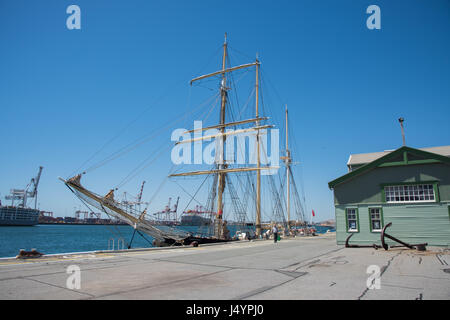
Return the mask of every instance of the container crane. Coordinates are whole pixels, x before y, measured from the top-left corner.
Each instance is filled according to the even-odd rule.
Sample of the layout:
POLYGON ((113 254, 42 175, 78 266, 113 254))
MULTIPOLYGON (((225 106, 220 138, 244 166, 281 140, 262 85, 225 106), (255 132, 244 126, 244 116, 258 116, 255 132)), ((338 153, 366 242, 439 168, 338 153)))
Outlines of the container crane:
POLYGON ((144 185, 146 181, 143 181, 141 187, 140 192, 137 198, 137 202, 140 203, 141 203, 142 196, 143 192, 144 185))
POLYGON ((10 200, 12 200, 12 207, 14 204, 14 200, 22 200, 22 203, 18 205, 25 208, 27 206, 27 202, 28 198, 34 198, 35 200, 35 210, 37 206, 37 194, 38 186, 40 179, 43 167, 41 166, 40 165, 38 173, 36 177, 31 179, 30 183, 27 185, 25 189, 13 189, 10 191, 10 195, 5 197, 5 199, 10 200), (28 191, 29 187, 31 186, 33 187, 32 191, 28 191))
POLYGON ((172 210, 170 207, 172 198, 169 198, 168 204, 166 206, 163 211, 160 211, 153 214, 156 216, 164 215, 165 217, 165 222, 164 220, 160 220, 166 223, 173 223, 177 221, 177 211, 179 200, 180 197, 178 197, 176 202, 172 210), (171 213, 175 214, 171 217, 171 213))
POLYGON ((122 203, 124 205, 130 209, 134 208, 136 210, 141 211, 141 205, 144 204, 149 204, 146 202, 142 202, 142 197, 143 193, 144 185, 146 182, 147 181, 143 181, 141 186, 139 194, 136 197, 131 195, 130 196, 135 199, 135 201, 131 201, 126 199, 127 192, 124 192, 122 203))

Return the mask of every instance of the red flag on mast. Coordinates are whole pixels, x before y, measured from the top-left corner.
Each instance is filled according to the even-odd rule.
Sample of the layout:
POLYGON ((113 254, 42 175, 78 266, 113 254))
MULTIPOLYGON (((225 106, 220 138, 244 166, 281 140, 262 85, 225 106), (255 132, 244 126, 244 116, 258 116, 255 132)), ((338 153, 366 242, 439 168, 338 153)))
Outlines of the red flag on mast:
POLYGON ((312 216, 315 217, 315 213, 313 209, 312 212, 312 216))

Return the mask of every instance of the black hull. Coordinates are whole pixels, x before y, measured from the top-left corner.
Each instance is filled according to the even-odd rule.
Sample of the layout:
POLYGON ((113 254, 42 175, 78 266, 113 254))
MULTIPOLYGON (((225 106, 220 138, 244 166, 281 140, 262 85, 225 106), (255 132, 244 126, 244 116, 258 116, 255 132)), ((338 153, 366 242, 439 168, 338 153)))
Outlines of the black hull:
POLYGON ((227 240, 223 239, 211 238, 195 237, 191 236, 181 241, 176 241, 173 239, 167 238, 163 240, 165 241, 158 241, 154 240, 153 245, 157 247, 177 246, 190 245, 197 245, 215 243, 222 243, 234 241, 237 241, 237 239, 231 239, 227 240))
POLYGON ((195 215, 184 215, 181 218, 181 222, 179 223, 183 226, 206 226, 211 224, 211 220, 210 219, 195 215))

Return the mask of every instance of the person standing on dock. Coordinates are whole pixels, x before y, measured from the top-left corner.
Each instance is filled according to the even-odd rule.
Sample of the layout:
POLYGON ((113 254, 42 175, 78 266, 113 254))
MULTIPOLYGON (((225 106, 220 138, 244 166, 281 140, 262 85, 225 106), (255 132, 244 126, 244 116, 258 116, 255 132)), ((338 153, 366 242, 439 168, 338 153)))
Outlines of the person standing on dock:
POLYGON ((276 224, 274 224, 272 230, 272 231, 274 238, 274 243, 278 242, 277 241, 278 235, 278 229, 276 224))

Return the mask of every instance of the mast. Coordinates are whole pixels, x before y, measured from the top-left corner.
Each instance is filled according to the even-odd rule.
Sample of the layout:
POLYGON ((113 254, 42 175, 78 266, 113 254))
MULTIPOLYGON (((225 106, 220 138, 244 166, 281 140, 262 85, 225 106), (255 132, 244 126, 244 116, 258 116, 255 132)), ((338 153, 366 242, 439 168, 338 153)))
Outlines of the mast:
MULTIPOLYGON (((190 143, 194 141, 203 140, 213 138, 220 139, 221 144, 220 149, 217 153, 220 155, 220 159, 216 165, 216 170, 189 172, 168 175, 171 177, 211 174, 215 174, 217 178, 218 189, 217 198, 217 213, 215 217, 214 228, 214 232, 216 237, 220 238, 223 215, 223 195, 226 184, 226 173, 235 172, 256 171, 257 177, 256 216, 256 234, 261 236, 261 170, 269 170, 276 167, 261 166, 260 143, 260 130, 273 126, 268 125, 260 126, 260 122, 269 118, 265 117, 259 117, 259 69, 260 63, 257 57, 255 62, 233 67, 226 68, 227 50, 227 36, 225 33, 225 40, 223 46, 223 50, 222 69, 215 72, 197 77, 190 81, 191 86, 196 81, 220 75, 222 77, 220 89, 221 98, 220 119, 219 124, 211 127, 200 129, 203 130, 213 128, 219 129, 219 134, 201 137, 180 141, 176 143, 190 143), (255 87, 256 101, 256 118, 227 123, 225 121, 226 108, 228 91, 226 74, 231 72, 245 68, 253 67, 256 66, 256 83, 255 87), (257 157, 257 166, 253 167, 229 168, 225 160, 225 141, 227 136, 251 131, 256 131, 257 157), (228 132, 225 131, 226 127, 240 124, 251 123, 253 122, 257 125, 255 127, 228 132)), ((189 133, 196 131, 190 129, 189 133)))
MULTIPOLYGON (((260 159, 260 137, 258 129, 256 138, 257 144, 257 169, 258 169, 256 173, 257 177, 256 204, 256 231, 255 229, 256 236, 261 236, 261 182, 260 159)), ((256 80, 255 91, 256 99, 255 103, 256 111, 256 118, 259 118, 259 62, 257 57, 256 59, 256 80)), ((257 121, 255 125, 259 126, 259 121, 257 121)))
MULTIPOLYGON (((224 71, 226 70, 227 43, 227 36, 225 32, 225 39, 223 47, 222 74, 222 79, 220 91, 221 91, 221 97, 220 124, 222 126, 219 131, 223 134, 225 131, 225 127, 223 126, 225 123, 225 109, 227 101, 226 74, 224 71)), ((217 223, 215 230, 216 236, 220 238, 221 228, 222 223, 223 205, 223 194, 225 186, 225 172, 218 172, 218 196, 217 209, 218 209, 216 217, 217 223)), ((219 170, 225 169, 224 159, 225 151, 225 136, 222 136, 221 147, 222 149, 220 154, 221 156, 219 162, 219 170)))
POLYGON ((286 209, 287 207, 287 212, 288 226, 290 226, 290 165, 291 159, 290 152, 288 144, 288 113, 287 104, 286 107, 285 113, 286 129, 286 157, 285 161, 286 165, 286 173, 287 179, 286 188, 287 204, 286 209))

